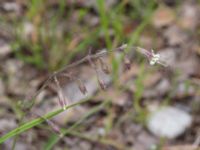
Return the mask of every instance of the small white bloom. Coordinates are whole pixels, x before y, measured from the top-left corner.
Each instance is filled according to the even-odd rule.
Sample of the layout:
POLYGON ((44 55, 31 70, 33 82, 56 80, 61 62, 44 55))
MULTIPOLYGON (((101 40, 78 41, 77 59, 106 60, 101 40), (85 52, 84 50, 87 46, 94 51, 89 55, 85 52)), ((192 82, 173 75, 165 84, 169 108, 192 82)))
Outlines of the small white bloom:
POLYGON ((160 55, 159 54, 155 54, 153 49, 152 51, 151 49, 152 53, 152 57, 150 61, 150 65, 154 65, 159 62, 160 58, 160 55))

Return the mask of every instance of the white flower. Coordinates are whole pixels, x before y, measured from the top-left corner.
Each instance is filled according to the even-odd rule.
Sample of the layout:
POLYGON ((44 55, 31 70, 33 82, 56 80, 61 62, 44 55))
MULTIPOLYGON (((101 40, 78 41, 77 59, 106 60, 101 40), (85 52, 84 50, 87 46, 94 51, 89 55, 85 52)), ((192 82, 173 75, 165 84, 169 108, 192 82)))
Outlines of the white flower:
POLYGON ((161 54, 155 54, 153 49, 152 51, 151 49, 151 52, 145 49, 139 47, 138 46, 136 50, 138 51, 147 57, 149 61, 150 65, 155 65, 157 63, 164 66, 165 67, 169 66, 168 65, 168 62, 167 64, 166 60, 163 59, 160 55, 161 54))
POLYGON ((154 65, 159 62, 160 58, 160 54, 155 54, 153 49, 152 51, 151 49, 151 52, 152 56, 150 61, 150 65, 154 65))

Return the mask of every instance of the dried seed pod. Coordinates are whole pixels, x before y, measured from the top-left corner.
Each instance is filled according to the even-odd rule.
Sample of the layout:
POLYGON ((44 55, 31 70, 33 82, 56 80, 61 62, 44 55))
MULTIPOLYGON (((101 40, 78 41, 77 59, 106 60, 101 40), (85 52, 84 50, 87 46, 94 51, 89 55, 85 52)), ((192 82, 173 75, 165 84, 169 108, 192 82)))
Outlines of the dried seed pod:
POLYGON ((103 81, 98 78, 98 82, 100 87, 101 87, 102 90, 105 90, 106 89, 106 85, 103 81))
POLYGON ((88 60, 92 68, 95 70, 97 78, 99 85, 103 91, 104 90, 106 89, 106 86, 104 82, 100 79, 98 71, 96 65, 92 62, 90 58, 88 58, 88 60))
POLYGON ((62 89, 58 80, 56 76, 55 75, 54 80, 55 82, 57 87, 56 91, 58 95, 59 103, 64 110, 66 109, 67 103, 66 105, 66 100, 62 92, 62 89))
POLYGON ((58 101, 60 106, 65 110, 66 106, 65 102, 64 97, 61 91, 57 91, 58 97, 58 101))
POLYGON ((77 79, 77 83, 80 91, 84 94, 88 93, 87 92, 86 86, 84 84, 80 79, 77 79))
POLYGON ((124 61, 125 67, 128 71, 129 69, 130 71, 131 65, 130 59, 126 56, 124 56, 124 61))
POLYGON ((110 72, 108 65, 101 59, 103 58, 99 58, 100 65, 102 70, 105 74, 109 74, 110 72))

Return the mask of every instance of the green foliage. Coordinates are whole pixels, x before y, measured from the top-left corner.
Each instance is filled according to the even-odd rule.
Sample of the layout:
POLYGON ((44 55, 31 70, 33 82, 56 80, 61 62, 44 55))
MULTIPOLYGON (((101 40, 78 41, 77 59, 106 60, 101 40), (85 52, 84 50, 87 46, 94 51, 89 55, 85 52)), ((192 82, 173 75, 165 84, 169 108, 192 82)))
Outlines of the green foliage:
POLYGON ((45 67, 45 62, 43 57, 42 56, 42 52, 43 50, 41 46, 36 44, 32 44, 28 42, 25 42, 21 40, 17 41, 16 41, 12 43, 12 47, 14 51, 15 56, 19 59, 25 62, 26 63, 34 65, 39 68, 40 68, 40 69, 45 67), (28 50, 23 52, 22 47, 23 46, 26 50, 26 48, 30 50, 28 50))
MULTIPOLYGON (((50 119, 59 114, 63 112, 64 111, 66 111, 62 109, 58 109, 60 110, 57 110, 53 112, 51 112, 43 116, 43 118, 37 118, 22 125, 11 131, 4 135, 5 136, 0 137, 0 144, 7 140, 8 139, 24 132, 44 122, 46 118, 47 119, 50 119)), ((86 99, 70 105, 66 107, 66 110, 70 108, 75 106, 78 105, 85 103, 89 101, 89 99, 86 99)))
POLYGON ((136 89, 135 93, 134 94, 134 103, 133 107, 135 108, 135 111, 139 113, 142 109, 140 106, 140 100, 141 100, 144 89, 144 85, 143 84, 145 76, 144 67, 144 63, 141 67, 141 71, 134 83, 135 83, 136 89))

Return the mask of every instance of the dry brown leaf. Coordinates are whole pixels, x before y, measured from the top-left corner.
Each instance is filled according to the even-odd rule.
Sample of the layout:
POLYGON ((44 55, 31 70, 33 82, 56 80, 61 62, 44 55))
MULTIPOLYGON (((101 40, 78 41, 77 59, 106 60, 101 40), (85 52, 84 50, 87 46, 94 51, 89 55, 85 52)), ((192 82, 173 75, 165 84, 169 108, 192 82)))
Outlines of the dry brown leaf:
POLYGON ((182 28, 191 30, 195 30, 198 25, 200 17, 200 10, 199 12, 200 8, 199 5, 193 4, 192 5, 191 1, 187 1, 181 6, 180 13, 179 11, 180 15, 178 18, 178 23, 182 28))
POLYGON ((149 88, 153 86, 162 78, 162 74, 158 72, 155 72, 155 73, 148 75, 144 80, 144 87, 149 88))
POLYGON ((166 38, 169 45, 174 46, 182 44, 188 40, 188 34, 187 34, 176 25, 174 25, 170 26, 167 30, 164 31, 164 37, 166 38))
POLYGON ((159 28, 170 25, 175 19, 175 15, 172 9, 166 6, 162 5, 156 10, 156 11, 153 17, 152 22, 155 27, 159 28))
POLYGON ((134 76, 136 76, 140 71, 140 70, 139 66, 135 64, 131 64, 130 70, 126 71, 128 72, 123 72, 123 73, 120 78, 119 81, 122 85, 126 82, 131 78, 134 76))
POLYGON ((111 100, 113 104, 120 106, 124 106, 129 99, 128 94, 127 94, 124 92, 122 92, 118 90, 112 89, 114 88, 110 88, 105 91, 107 92, 99 92, 97 96, 96 95, 95 99, 106 100, 104 99, 109 99, 111 100))

